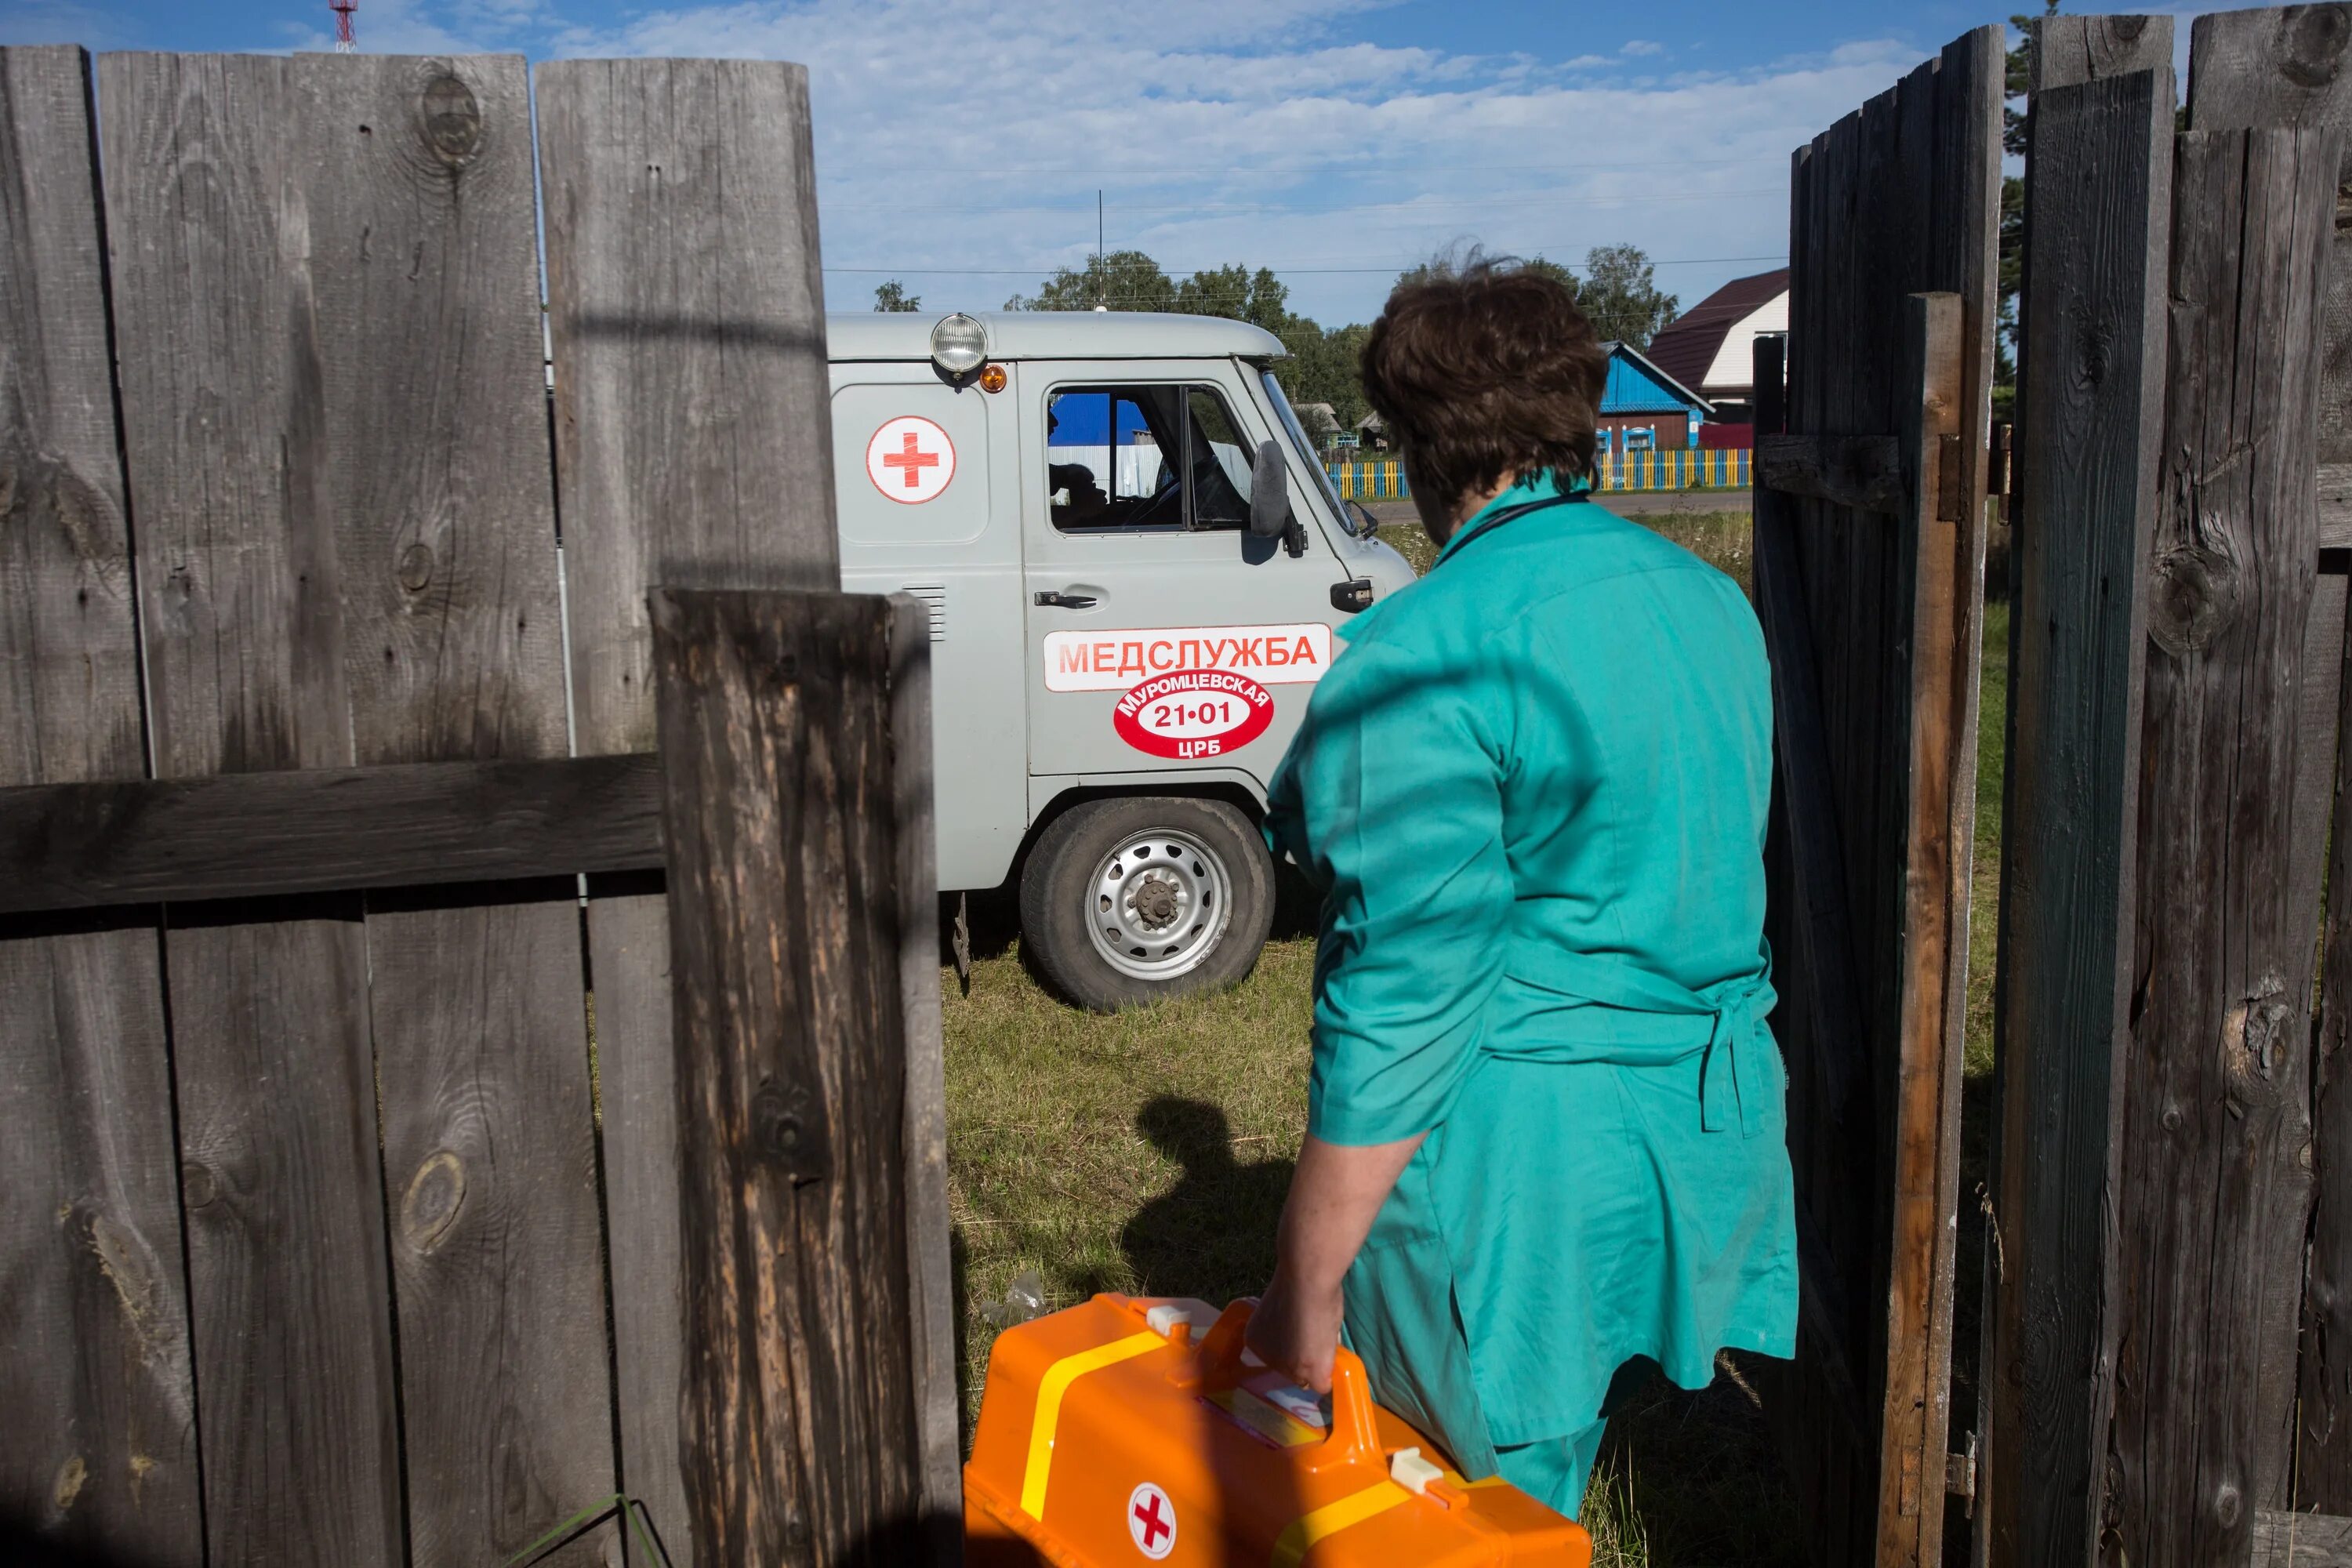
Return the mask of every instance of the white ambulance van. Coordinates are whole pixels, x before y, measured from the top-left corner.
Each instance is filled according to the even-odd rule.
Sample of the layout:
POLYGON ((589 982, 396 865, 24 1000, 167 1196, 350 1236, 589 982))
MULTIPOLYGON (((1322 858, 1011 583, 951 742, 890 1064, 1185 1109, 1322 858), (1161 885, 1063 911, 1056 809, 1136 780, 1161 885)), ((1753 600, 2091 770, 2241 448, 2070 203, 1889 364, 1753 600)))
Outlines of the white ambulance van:
POLYGON ((1106 1010, 1237 981, 1253 964, 1272 921, 1273 868, 1256 829, 1269 780, 1349 616, 1412 582, 1408 563, 1373 537, 1370 514, 1336 495, 1270 369, 1286 353, 1276 336, 1244 323, 1186 315, 1035 312, 981 315, 840 314, 828 319, 843 585, 851 591, 912 594, 930 608, 940 883, 944 890, 994 889, 1018 875, 1024 945, 1049 981, 1079 1005, 1106 1010))

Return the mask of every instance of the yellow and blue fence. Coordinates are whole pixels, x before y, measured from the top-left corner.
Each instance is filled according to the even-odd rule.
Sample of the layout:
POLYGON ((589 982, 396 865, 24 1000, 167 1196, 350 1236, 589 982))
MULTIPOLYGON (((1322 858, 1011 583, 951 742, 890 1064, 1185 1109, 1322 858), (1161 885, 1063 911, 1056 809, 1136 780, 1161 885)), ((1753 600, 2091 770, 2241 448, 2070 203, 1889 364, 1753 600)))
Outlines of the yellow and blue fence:
MULTIPOLYGON (((1746 489, 1751 484, 1750 450, 1743 448, 1685 449, 1600 454, 1597 490, 1610 492, 1746 489)), ((1400 461, 1346 461, 1330 464, 1328 469, 1342 498, 1368 501, 1408 499, 1410 492, 1400 461)))

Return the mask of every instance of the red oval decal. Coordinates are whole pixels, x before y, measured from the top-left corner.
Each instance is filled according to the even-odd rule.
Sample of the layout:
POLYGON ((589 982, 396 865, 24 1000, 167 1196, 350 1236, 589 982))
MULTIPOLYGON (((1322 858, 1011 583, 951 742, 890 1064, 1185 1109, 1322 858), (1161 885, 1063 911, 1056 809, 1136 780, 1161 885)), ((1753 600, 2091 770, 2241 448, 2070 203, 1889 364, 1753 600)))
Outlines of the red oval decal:
POLYGON ((1114 709, 1114 725, 1120 737, 1131 747, 1152 755, 1177 760, 1197 760, 1230 753, 1255 740, 1269 727, 1273 717, 1273 699, 1266 688, 1247 677, 1231 671, 1193 669, 1171 672, 1141 683, 1125 693, 1114 709))

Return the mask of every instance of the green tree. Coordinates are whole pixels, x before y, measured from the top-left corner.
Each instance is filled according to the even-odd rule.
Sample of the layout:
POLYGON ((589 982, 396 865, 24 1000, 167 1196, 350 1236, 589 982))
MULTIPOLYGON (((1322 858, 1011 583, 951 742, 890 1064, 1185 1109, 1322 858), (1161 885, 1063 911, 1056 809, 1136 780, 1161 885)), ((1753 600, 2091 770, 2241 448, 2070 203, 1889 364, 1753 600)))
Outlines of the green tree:
POLYGON ((893 279, 876 286, 874 310, 877 312, 915 312, 921 309, 920 298, 908 292, 902 281, 893 279))
POLYGON ((1622 342, 1637 350, 1646 348, 1652 337, 1675 317, 1678 300, 1655 289, 1653 264, 1643 250, 1632 245, 1593 247, 1587 255, 1585 270, 1579 290, 1579 304, 1602 339, 1622 342))
POLYGON ((1296 321, 1287 309, 1288 289, 1268 268, 1251 270, 1235 263, 1198 271, 1176 285, 1174 309, 1181 313, 1207 315, 1246 321, 1279 334, 1296 321))
POLYGON ((1013 295, 1003 306, 1008 310, 1092 310, 1098 306, 1116 310, 1165 311, 1175 308, 1176 286, 1153 258, 1140 251, 1124 250, 1089 258, 1085 269, 1059 268, 1031 296, 1013 295))

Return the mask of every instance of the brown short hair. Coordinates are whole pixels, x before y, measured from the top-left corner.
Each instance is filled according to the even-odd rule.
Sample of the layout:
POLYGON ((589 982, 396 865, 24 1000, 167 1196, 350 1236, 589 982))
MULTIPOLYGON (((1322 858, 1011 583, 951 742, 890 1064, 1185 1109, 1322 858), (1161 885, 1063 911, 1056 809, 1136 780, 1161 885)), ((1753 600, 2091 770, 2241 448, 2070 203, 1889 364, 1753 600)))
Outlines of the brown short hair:
POLYGON ((1449 509, 1505 479, 1551 471, 1563 485, 1593 470, 1596 416, 1607 370, 1607 354, 1567 286, 1510 260, 1475 259, 1462 267, 1436 269, 1397 286, 1367 338, 1360 366, 1367 397, 1405 452, 1412 484, 1449 509))

